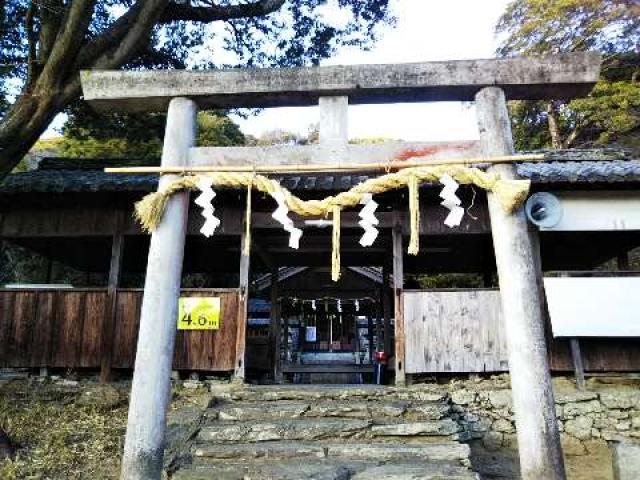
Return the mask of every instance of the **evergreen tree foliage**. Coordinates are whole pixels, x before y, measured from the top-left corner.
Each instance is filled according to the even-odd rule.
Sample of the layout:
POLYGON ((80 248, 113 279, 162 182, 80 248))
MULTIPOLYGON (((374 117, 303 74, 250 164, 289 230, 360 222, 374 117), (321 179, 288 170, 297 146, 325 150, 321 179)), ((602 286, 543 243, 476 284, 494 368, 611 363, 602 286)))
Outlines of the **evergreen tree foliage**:
POLYGON ((564 52, 594 50, 603 53, 603 65, 601 79, 588 98, 574 100, 567 103, 560 100, 545 102, 512 102, 511 109, 514 137, 518 149, 557 148, 615 143, 624 146, 640 148, 640 5, 632 0, 514 0, 507 8, 496 28, 503 41, 497 53, 502 56, 555 54, 564 52))

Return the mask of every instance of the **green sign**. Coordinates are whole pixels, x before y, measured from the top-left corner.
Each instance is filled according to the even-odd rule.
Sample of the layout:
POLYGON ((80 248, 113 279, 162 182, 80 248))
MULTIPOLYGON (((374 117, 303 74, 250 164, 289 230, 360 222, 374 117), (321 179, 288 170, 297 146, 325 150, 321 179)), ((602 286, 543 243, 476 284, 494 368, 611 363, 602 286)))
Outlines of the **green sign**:
POLYGON ((178 330, 218 330, 220 327, 220 322, 221 302, 219 297, 180 297, 179 302, 178 330))

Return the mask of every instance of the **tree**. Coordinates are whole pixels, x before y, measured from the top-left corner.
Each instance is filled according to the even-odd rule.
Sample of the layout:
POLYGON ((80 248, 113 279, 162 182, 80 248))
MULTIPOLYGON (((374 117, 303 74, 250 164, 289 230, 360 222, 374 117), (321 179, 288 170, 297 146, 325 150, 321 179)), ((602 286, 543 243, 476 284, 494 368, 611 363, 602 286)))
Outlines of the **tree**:
MULTIPOLYGON (((124 158, 159 159, 161 155, 166 113, 153 113, 135 114, 115 113, 105 114, 96 112, 80 101, 77 106, 71 109, 72 113, 63 128, 63 137, 57 146, 57 154, 64 157, 89 158, 124 158)), ((245 137, 238 125, 223 112, 215 111, 200 111, 197 117, 198 127, 197 146, 221 146, 244 145, 245 137)))
POLYGON ((578 145, 615 143, 640 147, 640 4, 633 0, 517 0, 508 5, 496 28, 497 33, 504 36, 498 54, 502 56, 517 55, 537 55, 586 50, 596 50, 602 52, 604 58, 601 79, 588 98, 564 102, 558 100, 545 102, 514 102, 510 105, 513 123, 514 138, 518 149, 545 148, 543 147, 566 148, 578 145))
POLYGON ((0 107, 4 112, 0 128, 0 178, 11 170, 45 130, 55 115, 69 107, 81 94, 79 71, 83 69, 146 68, 196 68, 222 66, 224 61, 211 61, 206 50, 212 42, 217 42, 221 58, 229 58, 221 51, 232 52, 240 66, 293 66, 318 62, 331 55, 342 45, 368 47, 377 37, 376 25, 393 22, 387 0, 336 0, 332 3, 349 17, 346 22, 334 22, 331 15, 323 14, 328 0, 194 0, 190 2, 162 0, 38 0, 0 0, 0 28, 4 29, 0 43, 0 107), (11 99, 11 85, 18 82, 21 86, 15 100, 11 99))

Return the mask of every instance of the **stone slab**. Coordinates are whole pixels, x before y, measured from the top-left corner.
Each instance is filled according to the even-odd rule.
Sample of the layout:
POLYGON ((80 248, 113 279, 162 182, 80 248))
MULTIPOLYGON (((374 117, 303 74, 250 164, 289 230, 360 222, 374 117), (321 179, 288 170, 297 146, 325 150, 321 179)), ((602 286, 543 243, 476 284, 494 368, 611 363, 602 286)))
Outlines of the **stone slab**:
POLYGON ((370 420, 350 419, 303 419, 299 420, 284 420, 258 423, 254 422, 215 423, 201 429, 198 435, 198 440, 202 442, 224 443, 229 442, 257 442, 281 440, 315 440, 351 437, 357 433, 367 431, 371 424, 370 420))
POLYGON ((371 429, 374 436, 442 436, 452 435, 460 431, 460 426, 454 421, 450 419, 444 419, 440 421, 428 422, 421 422, 401 423, 378 425, 373 425, 371 429))
POLYGON ((464 467, 448 465, 443 465, 435 463, 413 463, 407 464, 396 463, 392 464, 384 465, 369 468, 351 477, 352 480, 457 480, 479 480, 480 477, 472 471, 464 467))
POLYGON ((81 79, 84 98, 96 109, 136 111, 164 111, 172 97, 187 97, 196 101, 201 108, 302 106, 316 105, 320 96, 348 96, 350 104, 364 104, 438 101, 472 101, 477 92, 487 86, 497 86, 503 89, 509 99, 544 99, 569 98, 586 95, 598 79, 601 59, 596 53, 581 52, 547 57, 528 57, 372 65, 357 65, 264 69, 255 68, 206 71, 167 70, 159 71, 81 71, 81 79))
POLYGON ((312 457, 325 458, 325 447, 317 443, 312 444, 300 442, 266 442, 259 444, 235 444, 229 445, 221 444, 206 444, 198 445, 194 451, 194 457, 204 459, 209 459, 217 461, 223 459, 232 459, 245 458, 249 459, 262 458, 277 458, 312 457))
POLYGON ((318 480, 349 480, 354 473, 365 469, 371 465, 327 462, 326 460, 318 460, 314 461, 306 459, 278 463, 269 461, 259 462, 223 463, 180 470, 172 476, 172 480, 276 480, 299 480, 303 479, 318 480))
POLYGON ((209 419, 218 419, 224 421, 270 420, 281 419, 290 419, 299 417, 310 408, 310 403, 291 401, 283 401, 277 403, 277 408, 274 406, 270 407, 260 403, 244 403, 240 402, 217 406, 207 411, 205 416, 209 419))
POLYGON ((325 445, 326 451, 328 457, 334 457, 349 458, 363 460, 375 460, 383 462, 412 459, 445 462, 453 462, 465 464, 468 460, 470 454, 470 450, 468 444, 452 443, 415 445, 403 444, 342 444, 325 445))
POLYGON ((636 480, 640 478, 640 444, 624 443, 616 443, 613 447, 613 464, 614 480, 636 480))

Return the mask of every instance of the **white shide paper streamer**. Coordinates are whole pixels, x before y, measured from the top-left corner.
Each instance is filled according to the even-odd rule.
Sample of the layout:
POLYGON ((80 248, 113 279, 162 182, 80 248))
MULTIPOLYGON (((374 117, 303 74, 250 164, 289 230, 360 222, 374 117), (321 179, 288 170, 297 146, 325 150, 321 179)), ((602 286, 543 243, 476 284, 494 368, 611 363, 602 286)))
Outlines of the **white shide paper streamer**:
POLYGON ((464 210, 461 206, 461 199, 456 195, 459 185, 450 175, 444 174, 439 180, 444 186, 439 196, 444 200, 440 204, 449 210, 450 212, 444 221, 444 224, 451 228, 459 226, 464 214, 464 210))
POLYGON ((360 220, 359 225, 363 228, 364 232, 359 242, 362 247, 370 247, 375 241, 379 232, 375 225, 379 225, 379 222, 375 215, 378 205, 372 198, 372 194, 364 194, 361 201, 364 206, 359 213, 360 220))
POLYGON ((195 199, 195 203, 202 208, 201 215, 204 217, 205 221, 200 231, 205 237, 211 237, 221 222, 214 214, 215 209, 212 204, 212 202, 216 195, 212 188, 212 183, 210 179, 202 178, 198 181, 197 187, 201 192, 199 196, 195 199))
POLYGON ((289 210, 286 204, 284 194, 278 190, 270 194, 279 205, 272 215, 272 217, 283 225, 284 230, 290 234, 289 241, 289 248, 299 249, 299 242, 302 235, 302 230, 294 226, 293 221, 288 216, 289 210))

